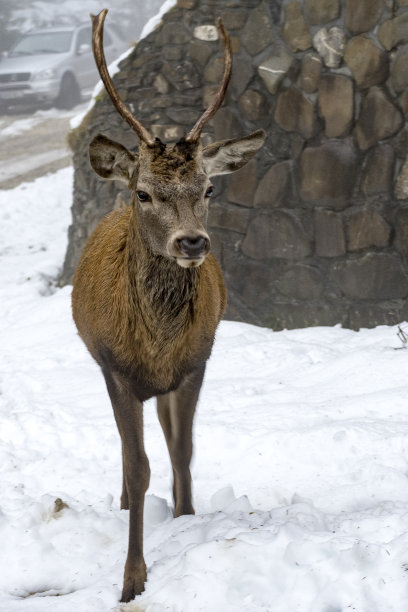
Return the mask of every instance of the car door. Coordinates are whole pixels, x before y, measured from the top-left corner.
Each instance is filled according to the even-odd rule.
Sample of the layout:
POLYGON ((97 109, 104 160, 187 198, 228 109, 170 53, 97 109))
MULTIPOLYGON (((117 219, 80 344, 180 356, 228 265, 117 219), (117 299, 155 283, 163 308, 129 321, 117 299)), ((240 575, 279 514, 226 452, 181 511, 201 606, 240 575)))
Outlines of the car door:
POLYGON ((90 26, 83 26, 77 32, 74 50, 74 62, 75 76, 81 90, 91 90, 97 81, 98 79, 98 75, 93 58, 92 47, 92 30, 90 26))

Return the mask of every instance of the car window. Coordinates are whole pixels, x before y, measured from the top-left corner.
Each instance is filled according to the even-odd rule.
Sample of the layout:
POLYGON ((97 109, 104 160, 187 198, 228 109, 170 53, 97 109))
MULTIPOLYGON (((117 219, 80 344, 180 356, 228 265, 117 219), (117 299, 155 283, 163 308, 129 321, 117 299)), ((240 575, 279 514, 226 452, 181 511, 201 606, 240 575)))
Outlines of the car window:
POLYGON ((81 29, 78 33, 76 46, 77 50, 79 49, 81 45, 85 44, 90 45, 92 44, 92 32, 90 27, 86 27, 81 29))
POLYGON ((24 36, 20 40, 12 49, 9 54, 10 56, 29 55, 52 53, 63 53, 69 51, 73 34, 72 31, 61 31, 57 32, 46 32, 35 34, 28 34, 24 36))

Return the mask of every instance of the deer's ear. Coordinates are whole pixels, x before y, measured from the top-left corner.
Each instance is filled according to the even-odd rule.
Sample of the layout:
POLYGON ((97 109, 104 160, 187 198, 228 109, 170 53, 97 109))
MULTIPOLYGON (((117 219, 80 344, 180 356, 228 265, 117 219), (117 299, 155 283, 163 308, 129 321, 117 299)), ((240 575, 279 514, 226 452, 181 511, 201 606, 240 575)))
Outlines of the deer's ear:
POLYGON ((130 152, 121 144, 111 140, 102 134, 98 134, 92 141, 89 146, 89 152, 90 162, 95 172, 104 179, 125 181, 128 184, 136 167, 137 161, 137 156, 130 152))
POLYGON ((226 140, 214 143, 204 148, 203 153, 203 162, 206 173, 209 177, 233 172, 243 167, 255 154, 260 149, 264 143, 266 135, 263 130, 258 130, 247 136, 242 138, 226 140))

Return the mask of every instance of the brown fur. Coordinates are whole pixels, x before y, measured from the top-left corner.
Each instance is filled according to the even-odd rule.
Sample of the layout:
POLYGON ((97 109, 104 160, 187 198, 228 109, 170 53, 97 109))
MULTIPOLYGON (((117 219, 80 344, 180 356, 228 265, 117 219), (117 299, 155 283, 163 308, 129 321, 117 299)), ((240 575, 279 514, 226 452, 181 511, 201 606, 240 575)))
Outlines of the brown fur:
POLYGON ((101 134, 90 143, 91 165, 101 177, 125 181, 133 195, 130 207, 109 213, 100 223, 87 243, 75 274, 72 300, 73 314, 79 333, 104 375, 122 442, 123 478, 121 506, 130 510, 128 556, 126 561, 122 601, 128 601, 143 591, 147 576, 143 553, 143 512, 144 496, 149 484, 150 471, 143 441, 143 401, 157 395, 157 408, 172 463, 175 516, 193 513, 190 469, 193 420, 207 361, 210 355, 216 329, 225 309, 226 293, 220 269, 215 257, 209 253, 210 242, 206 229, 210 185, 209 177, 238 169, 251 158, 263 143, 264 133, 257 132, 245 138, 222 142, 203 150, 201 144, 182 141, 170 149, 157 140, 152 145, 142 141, 137 156, 101 134))

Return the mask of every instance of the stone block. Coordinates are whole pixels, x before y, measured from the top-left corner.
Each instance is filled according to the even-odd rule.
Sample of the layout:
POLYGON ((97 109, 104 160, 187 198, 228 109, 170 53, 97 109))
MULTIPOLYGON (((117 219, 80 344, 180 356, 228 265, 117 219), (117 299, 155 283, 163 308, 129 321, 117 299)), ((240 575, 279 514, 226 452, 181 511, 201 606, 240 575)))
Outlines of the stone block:
POLYGON ((314 93, 317 89, 322 69, 322 62, 319 56, 315 53, 308 53, 302 57, 301 64, 300 84, 303 90, 307 93, 314 93))
POLYGON ((241 207, 215 201, 210 204, 208 222, 209 227, 216 227, 226 229, 244 234, 246 233, 250 217, 250 210, 241 207))
POLYGON ((168 93, 169 89, 169 85, 168 81, 164 78, 164 76, 159 73, 155 78, 153 83, 155 88, 159 93, 164 94, 168 93))
POLYGON ((408 208, 403 208, 398 211, 396 216, 395 227, 395 245, 399 252, 406 258, 408 257, 408 208))
POLYGON ((308 147, 300 154, 299 177, 300 196, 306 202, 317 205, 325 205, 340 210, 349 204, 349 200, 353 191, 358 168, 356 152, 351 143, 347 141, 331 141, 317 147, 308 147))
POLYGON ((191 34, 184 26, 183 22, 167 22, 169 23, 164 23, 162 27, 157 31, 155 41, 157 45, 161 46, 165 45, 178 44, 184 44, 189 42, 191 38, 191 34))
POLYGON ((346 0, 345 15, 345 25, 351 34, 358 34, 372 30, 376 25, 379 18, 380 18, 383 7, 383 0, 346 0))
POLYGON ((305 14, 310 24, 315 25, 324 24, 338 18, 340 10, 340 4, 339 0, 305 0, 305 7, 304 5, 305 14))
POLYGON ((360 114, 356 125, 355 132, 360 150, 366 150, 380 141, 390 137, 396 133, 400 128, 403 122, 403 118, 401 113, 397 107, 391 102, 383 91, 379 87, 374 87, 369 90, 367 95, 362 98, 360 109, 360 114))
POLYGON ((229 31, 243 28, 247 20, 248 15, 246 11, 222 11, 220 16, 225 27, 227 31, 229 31))
POLYGON ((399 44, 408 42, 408 13, 405 12, 392 19, 386 21, 381 24, 378 30, 378 36, 379 40, 385 49, 389 51, 399 44))
POLYGON ((303 300, 318 299, 322 294, 324 287, 324 281, 323 276, 320 270, 313 266, 301 264, 297 264, 289 268, 284 275, 279 278, 276 283, 278 289, 283 295, 297 299, 303 300))
POLYGON ((187 89, 191 89, 198 88, 201 83, 201 77, 198 73, 193 63, 188 59, 175 63, 165 62, 162 68, 162 72, 169 82, 179 91, 183 91, 187 89))
POLYGON ((395 91, 398 93, 402 92, 408 88, 408 50, 404 48, 404 50, 396 55, 392 63, 391 68, 391 83, 395 91))
POLYGON ((351 71, 357 86, 360 89, 365 89, 382 83, 388 78, 389 72, 389 62, 387 54, 369 37, 361 35, 351 39, 347 45, 344 56, 345 61, 351 71))
POLYGON ((244 57, 241 57, 236 61, 235 70, 233 66, 230 84, 229 85, 230 90, 237 98, 244 92, 255 73, 255 69, 251 60, 244 57))
POLYGON ((249 207, 253 206, 254 201, 254 197, 258 182, 257 179, 257 167, 256 160, 253 159, 239 170, 231 175, 227 191, 227 197, 229 201, 238 204, 249 207))
POLYGON ((207 66, 204 72, 204 76, 206 81, 210 83, 217 83, 221 82, 224 69, 224 57, 214 57, 207 66))
POLYGON ((189 125, 193 126, 201 115, 200 111, 186 108, 182 107, 171 106, 166 111, 169 118, 176 123, 185 125, 189 125))
POLYGON ((211 44, 205 41, 194 39, 190 41, 188 48, 188 56, 192 58, 198 62, 202 66, 206 65, 214 50, 211 44))
POLYGON ((262 51, 273 42, 274 38, 271 20, 266 2, 262 2, 258 7, 251 11, 246 24, 242 31, 241 37, 244 46, 251 55, 256 55, 262 51))
POLYGON ((345 45, 345 34, 342 28, 334 26, 329 29, 323 28, 316 32, 313 38, 313 46, 322 58, 325 66, 332 68, 336 68, 340 66, 343 58, 345 45))
POLYGON ((176 142, 184 135, 184 131, 181 126, 173 125, 166 125, 154 124, 150 126, 150 130, 153 136, 158 138, 164 142, 176 142))
POLYGON ((393 146, 388 144, 380 144, 368 152, 363 170, 361 187, 364 195, 368 197, 383 193, 384 194, 389 194, 391 193, 394 170, 394 166, 395 156, 393 146))
POLYGON ((301 3, 295 0, 291 0, 285 7, 285 18, 282 30, 282 37, 289 46, 293 52, 304 51, 312 46, 312 41, 311 36, 303 15, 301 3))
POLYGON ((315 104, 303 95, 296 87, 293 86, 279 94, 275 110, 274 118, 276 122, 282 129, 292 132, 299 132, 305 138, 309 138, 313 136, 317 130, 317 121, 315 104))
POLYGON ((402 111, 406 120, 408 120, 408 91, 406 90, 400 95, 399 100, 399 104, 402 111))
POLYGON ((408 295, 408 280, 397 257, 388 253, 368 253, 359 257, 333 263, 330 275, 331 280, 340 288, 344 295, 352 299, 371 300, 389 300, 403 298, 408 295))
POLYGON ((319 81, 319 92, 318 103, 320 116, 324 119, 326 136, 330 138, 343 137, 347 135, 352 124, 354 112, 354 100, 353 81, 347 76, 335 74, 324 74, 319 81))
POLYGON ((280 258, 290 260, 299 260, 311 254, 312 250, 312 242, 298 216, 292 211, 275 210, 270 212, 261 212, 250 222, 246 236, 242 244, 242 250, 245 255, 254 259, 259 259, 280 258))
POLYGON ((218 40, 219 36, 217 27, 211 23, 207 25, 202 25, 195 27, 193 35, 197 39, 203 41, 214 41, 218 40))
POLYGON ((291 163, 288 161, 284 161, 273 165, 268 171, 259 183, 255 195, 254 203, 256 207, 264 208, 277 207, 285 204, 290 186, 291 174, 291 163))
POLYGON ((264 95, 258 91, 250 89, 247 89, 242 95, 239 100, 239 105, 245 118, 251 121, 255 121, 265 116, 268 110, 267 103, 264 95))
POLYGON ((338 257, 346 254, 346 246, 342 215, 330 210, 319 208, 315 210, 314 218, 315 230, 315 254, 320 257, 338 257))
POLYGON ((403 164, 400 170, 396 181, 394 193, 396 198, 401 199, 408 199, 408 157, 403 164))
POLYGON ((258 67, 258 72, 270 93, 274 94, 276 93, 281 82, 284 78, 289 70, 294 60, 294 57, 286 47, 282 46, 277 46, 272 54, 267 57, 258 67))
POLYGON ((357 251, 371 247, 386 247, 389 243, 391 232, 391 227, 379 213, 373 209, 366 209, 355 213, 350 217, 348 225, 348 249, 351 251, 357 251))
POLYGON ((214 139, 215 141, 242 136, 244 132, 238 114, 228 107, 225 107, 218 110, 211 122, 214 127, 214 139))

